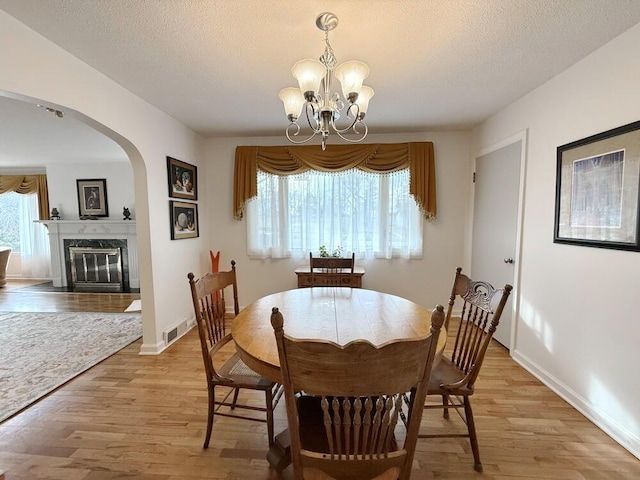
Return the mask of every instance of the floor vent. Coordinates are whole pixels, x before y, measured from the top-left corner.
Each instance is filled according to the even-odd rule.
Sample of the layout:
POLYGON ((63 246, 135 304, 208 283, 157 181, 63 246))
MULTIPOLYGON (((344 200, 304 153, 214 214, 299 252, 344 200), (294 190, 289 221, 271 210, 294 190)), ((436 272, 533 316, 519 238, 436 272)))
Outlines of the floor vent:
POLYGON ((170 343, 177 338, 178 332, 178 328, 176 327, 167 332, 166 339, 165 341, 167 344, 170 343))
POLYGON ((172 327, 168 329, 163 332, 163 338, 166 346, 170 344, 183 335, 187 332, 188 328, 187 321, 183 319, 183 321, 172 327))

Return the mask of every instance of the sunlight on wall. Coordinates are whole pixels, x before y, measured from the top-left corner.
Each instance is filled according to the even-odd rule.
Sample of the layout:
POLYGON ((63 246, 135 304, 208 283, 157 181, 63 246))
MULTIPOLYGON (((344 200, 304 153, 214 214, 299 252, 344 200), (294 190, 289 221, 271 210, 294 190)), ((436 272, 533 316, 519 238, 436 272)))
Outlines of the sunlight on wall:
POLYGON ((597 378, 592 375, 589 377, 588 390, 588 402, 597 409, 597 414, 605 418, 606 424, 610 425, 617 424, 618 431, 635 432, 640 431, 640 426, 637 418, 634 418, 634 412, 637 417, 637 411, 631 412, 620 403, 615 395, 615 391, 607 387, 597 378))
POLYGON ((530 302, 529 303, 523 295, 520 300, 521 303, 519 315, 519 319, 521 323, 527 325, 530 329, 540 340, 542 344, 550 353, 553 353, 553 332, 549 324, 543 320, 540 314, 530 302))

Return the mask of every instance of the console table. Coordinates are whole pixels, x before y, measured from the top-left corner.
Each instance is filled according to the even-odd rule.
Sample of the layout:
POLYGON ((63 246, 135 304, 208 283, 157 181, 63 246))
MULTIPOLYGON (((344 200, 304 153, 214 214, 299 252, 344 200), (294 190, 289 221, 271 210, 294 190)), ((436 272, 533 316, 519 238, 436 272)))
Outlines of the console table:
MULTIPOLYGON (((295 269, 295 272, 297 276, 298 288, 311 287, 311 275, 309 266, 302 266, 295 269)), ((354 266, 354 288, 362 288, 362 278, 365 272, 364 267, 354 266)), ((333 277, 338 275, 320 271, 320 269, 316 269, 314 273, 317 283, 322 283, 324 278, 327 282, 333 277)))

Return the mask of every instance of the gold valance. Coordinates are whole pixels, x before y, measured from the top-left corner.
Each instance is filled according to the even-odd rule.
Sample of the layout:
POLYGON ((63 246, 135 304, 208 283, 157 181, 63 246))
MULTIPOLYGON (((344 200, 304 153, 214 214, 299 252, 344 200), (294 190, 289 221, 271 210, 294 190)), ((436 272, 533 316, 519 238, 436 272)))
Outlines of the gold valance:
POLYGON ((276 175, 287 175, 300 173, 310 169, 326 172, 337 172, 355 168, 372 173, 389 173, 407 168, 410 170, 410 192, 426 219, 436 218, 436 192, 434 151, 432 142, 414 142, 412 143, 349 145, 328 145, 324 152, 317 145, 295 146, 240 146, 236 148, 234 182, 233 215, 238 221, 242 218, 246 202, 257 196, 257 169, 276 175))
POLYGON ((39 217, 40 220, 45 220, 49 218, 49 206, 47 178, 43 173, 38 175, 0 175, 0 194, 8 192, 15 192, 19 194, 26 194, 35 193, 38 195, 39 217))

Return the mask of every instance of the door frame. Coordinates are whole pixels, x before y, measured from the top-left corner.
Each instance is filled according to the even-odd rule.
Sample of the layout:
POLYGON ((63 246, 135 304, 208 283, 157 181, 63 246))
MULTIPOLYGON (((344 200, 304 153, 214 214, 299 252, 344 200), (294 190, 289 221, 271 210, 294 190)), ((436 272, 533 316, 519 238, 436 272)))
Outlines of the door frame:
MULTIPOLYGON (((475 172, 477 159, 515 143, 521 141, 520 160, 520 171, 516 231, 515 260, 514 277, 512 281, 513 290, 511 306, 511 328, 509 352, 512 357, 517 347, 516 340, 521 297, 520 289, 522 248, 525 186, 528 143, 528 129, 524 129, 496 143, 482 149, 473 154, 472 171, 475 172)), ((470 272, 472 259, 473 226, 475 203, 475 183, 471 181, 470 206, 470 212, 468 228, 469 232, 467 250, 467 268, 470 272)))

